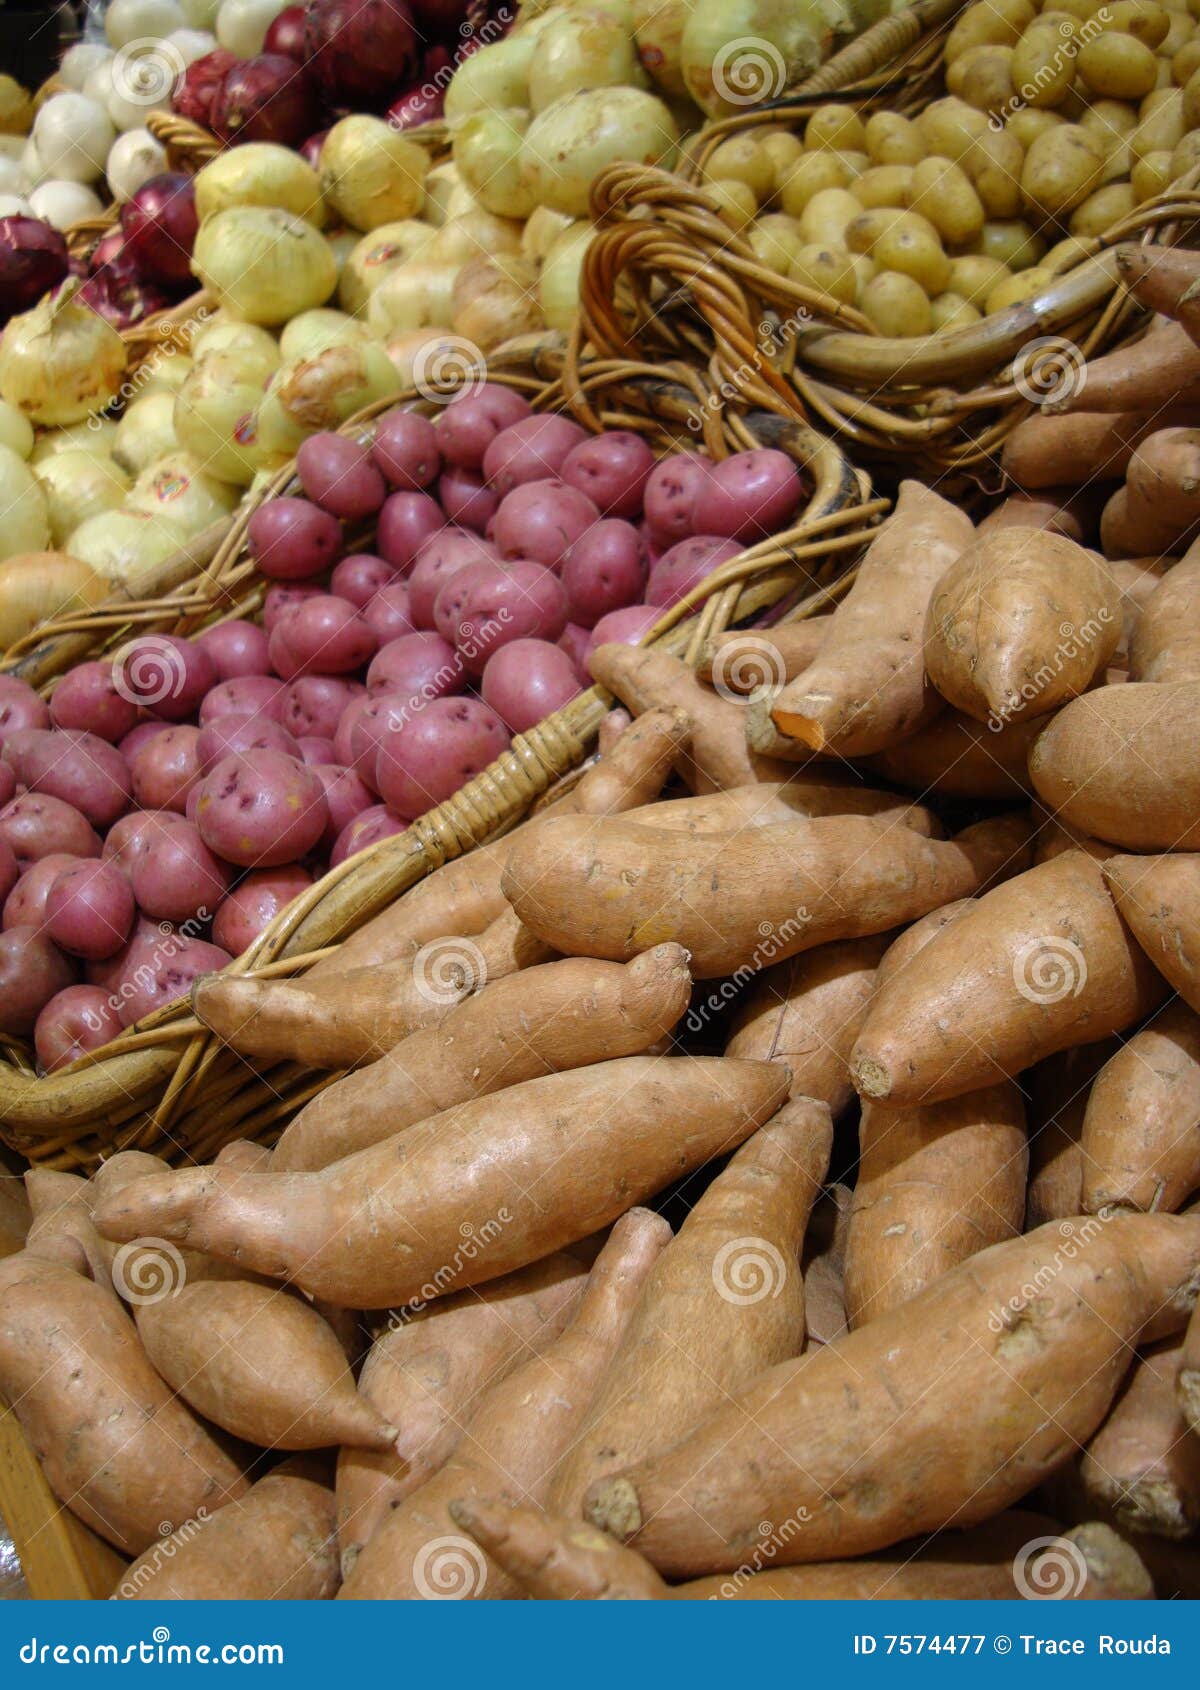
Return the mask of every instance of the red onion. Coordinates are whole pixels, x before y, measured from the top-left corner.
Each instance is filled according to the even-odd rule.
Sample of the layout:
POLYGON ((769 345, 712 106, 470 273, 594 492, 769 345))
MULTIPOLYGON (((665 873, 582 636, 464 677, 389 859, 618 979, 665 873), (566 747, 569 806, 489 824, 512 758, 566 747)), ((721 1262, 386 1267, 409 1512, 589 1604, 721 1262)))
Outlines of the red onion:
POLYGON ((281 54, 265 53, 235 65, 227 75, 212 105, 212 127, 220 139, 231 142, 268 142, 296 147, 318 122, 318 111, 311 77, 293 58, 281 54))
POLYGON ((301 3, 288 6, 276 16, 266 32, 263 45, 263 53, 271 55, 284 55, 303 65, 307 59, 307 50, 305 24, 305 9, 301 3))
POLYGON ((395 86, 411 81, 418 68, 418 36, 405 0, 306 0, 306 32, 309 54, 322 96, 329 105, 348 105, 357 110, 376 110, 384 105, 395 86))
POLYGON ((319 170, 321 149, 329 129, 323 129, 308 137, 298 149, 305 161, 315 170, 319 170))
POLYGON ((68 274, 68 253, 63 235, 47 223, 35 218, 20 215, 0 218, 0 319, 28 310, 49 290, 59 285, 68 274))
POLYGON ((187 285, 191 281, 190 260, 198 225, 193 180, 180 172, 167 172, 148 180, 122 209, 121 220, 128 255, 141 274, 151 281, 167 287, 187 285))
POLYGON ((118 227, 103 237, 94 249, 88 263, 88 271, 91 276, 126 257, 124 247, 124 232, 118 227))
POLYGON ((461 29, 466 36, 470 26, 463 16, 468 9, 461 0, 408 0, 415 18, 424 34, 449 35, 461 29))
POLYGON ((222 48, 217 48, 194 62, 188 67, 176 85, 172 98, 173 108, 177 114, 205 128, 210 128, 213 101, 229 71, 239 62, 236 55, 222 48))
POLYGON ((403 92, 389 107, 385 116, 389 124, 394 130, 403 131, 442 118, 444 106, 444 89, 431 83, 421 83, 403 92))
POLYGON ((90 274, 81 287, 77 297, 118 330, 124 329, 169 306, 172 297, 140 274, 126 254, 90 274))

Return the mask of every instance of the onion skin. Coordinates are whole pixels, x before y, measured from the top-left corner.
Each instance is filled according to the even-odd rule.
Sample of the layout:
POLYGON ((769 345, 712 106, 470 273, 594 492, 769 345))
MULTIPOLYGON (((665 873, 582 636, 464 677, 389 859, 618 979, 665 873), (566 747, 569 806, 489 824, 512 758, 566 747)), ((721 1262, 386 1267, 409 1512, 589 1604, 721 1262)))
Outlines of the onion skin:
POLYGON ((295 58, 277 53, 264 53, 252 59, 237 63, 228 73, 212 103, 212 127, 220 139, 230 143, 257 141, 296 147, 320 119, 313 84, 307 71, 298 67, 295 58))
POLYGON ((305 7, 301 4, 293 4, 281 11, 269 27, 264 38, 263 49, 265 54, 286 56, 301 64, 306 63, 308 55, 305 14, 305 7))
POLYGON ((211 128, 212 106, 228 72, 240 62, 234 54, 223 48, 218 48, 189 65, 176 86, 172 98, 172 107, 177 114, 205 128, 211 128))
POLYGON ((411 81, 419 67, 419 38, 410 13, 403 0, 308 0, 305 10, 308 49, 321 94, 328 105, 359 111, 378 110, 397 85, 411 81))
POLYGON ((148 280, 169 288, 186 286, 190 280, 190 258, 198 227, 193 179, 179 172, 166 172, 145 182, 121 211, 121 226, 125 239, 125 250, 140 274, 148 280))
POLYGON ((68 252, 63 235, 43 220, 26 216, 0 217, 0 320, 29 309, 47 292, 61 283, 68 274, 68 252))
POLYGON ((17 640, 48 619, 100 603, 110 592, 110 586, 84 564, 64 553, 50 551, 19 554, 0 561, 0 651, 6 651, 17 640))

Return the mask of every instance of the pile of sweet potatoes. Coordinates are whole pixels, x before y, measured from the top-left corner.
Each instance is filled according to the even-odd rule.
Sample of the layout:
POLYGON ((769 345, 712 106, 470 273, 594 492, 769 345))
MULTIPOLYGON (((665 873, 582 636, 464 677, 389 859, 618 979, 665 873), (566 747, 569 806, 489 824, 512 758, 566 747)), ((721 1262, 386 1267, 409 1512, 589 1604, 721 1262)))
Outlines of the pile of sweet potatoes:
POLYGON ((208 1166, 173 1170, 133 1148, 111 1156, 92 1178, 30 1172, 28 1238, 0 1264, 0 1380, 62 1501, 132 1559, 117 1596, 372 1598, 1138 1597, 1200 1594, 1200 1171, 1200 555, 1105 558, 1072 500, 1014 495, 978 525, 933 489, 907 481, 843 598, 812 620, 721 635, 694 672, 662 651, 601 646, 592 669, 617 700, 589 769, 514 831, 433 874, 295 982, 210 976, 194 988, 195 1013, 247 1061, 332 1071, 270 1149, 239 1141, 208 1166))

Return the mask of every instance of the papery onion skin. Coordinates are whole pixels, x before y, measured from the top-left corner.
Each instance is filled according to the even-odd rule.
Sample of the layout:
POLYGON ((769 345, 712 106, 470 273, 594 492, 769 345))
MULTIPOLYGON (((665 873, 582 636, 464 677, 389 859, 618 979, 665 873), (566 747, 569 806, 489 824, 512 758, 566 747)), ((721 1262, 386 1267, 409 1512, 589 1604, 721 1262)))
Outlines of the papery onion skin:
POLYGON ((337 283, 337 268, 325 239, 306 221, 287 212, 255 207, 233 207, 207 220, 199 231, 193 255, 193 271, 237 315, 264 326, 275 326, 308 309, 325 304, 337 283))
POLYGON ((45 426, 78 422, 105 408, 118 395, 127 367, 127 350, 119 334, 86 305, 74 299, 81 283, 70 279, 54 297, 44 299, 30 311, 10 320, 0 341, 0 396, 23 412, 31 422, 45 426))
POLYGON ((217 48, 188 67, 177 84, 172 97, 173 108, 177 114, 205 128, 211 128, 212 106, 228 72, 239 62, 236 55, 223 48, 217 48))

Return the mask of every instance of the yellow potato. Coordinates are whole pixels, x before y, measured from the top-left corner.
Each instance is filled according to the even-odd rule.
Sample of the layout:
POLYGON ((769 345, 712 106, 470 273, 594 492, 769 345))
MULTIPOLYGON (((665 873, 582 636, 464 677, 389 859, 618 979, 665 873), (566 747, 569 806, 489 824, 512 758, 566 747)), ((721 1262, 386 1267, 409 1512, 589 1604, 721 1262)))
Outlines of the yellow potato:
POLYGON ((848 185, 852 186, 859 176, 872 165, 870 157, 865 151, 849 149, 830 149, 831 153, 843 163, 848 175, 848 185))
POLYGON ((966 254, 951 258, 949 291, 971 303, 981 304, 990 292, 1002 282, 1009 279, 1011 274, 1004 264, 984 254, 966 254))
POLYGON ((779 198, 782 210, 790 216, 799 217, 811 199, 817 194, 830 189, 845 188, 850 176, 843 162, 828 150, 814 153, 805 153, 784 175, 779 186, 779 198))
POLYGON ((912 176, 911 207, 927 217, 943 240, 950 245, 964 245, 978 235, 985 220, 985 209, 976 190, 962 166, 945 158, 930 157, 914 168, 912 176))
POLYGON ((1006 130, 1014 136, 1026 151, 1037 137, 1051 129, 1062 126, 1065 120, 1058 113, 1027 107, 1013 114, 1006 123, 1006 130))
POLYGON ((916 119, 916 125, 924 146, 924 154, 940 156, 959 161, 974 139, 986 130, 988 123, 986 116, 962 100, 951 95, 930 104, 916 119))
POLYGON ((770 156, 750 131, 719 143, 708 159, 704 171, 706 182, 731 181, 744 183, 754 195, 756 202, 761 204, 773 193, 775 185, 775 173, 770 156))
POLYGON ((855 180, 853 190, 855 196, 865 209, 886 208, 902 208, 908 206, 915 167, 899 165, 871 167, 855 180))
POLYGON ((950 66, 947 73, 947 86, 949 91, 976 109, 987 112, 1002 112, 1013 102, 1014 92, 1011 71, 1013 47, 1005 45, 987 44, 971 49, 950 66))
POLYGON ((894 164, 916 165, 925 154, 926 149, 914 123, 901 115, 885 111, 872 114, 865 127, 865 145, 872 162, 877 165, 894 164))
POLYGON ((852 107, 834 104, 818 107, 808 121, 804 137, 806 150, 812 151, 821 148, 865 150, 866 134, 862 120, 852 107))
POLYGON ((1050 284, 1054 279, 1048 271, 1036 266, 1002 283, 989 294, 984 307, 987 316, 1032 298, 1050 284))
POLYGON ((1064 125, 1037 138, 1027 151, 1021 175, 1022 195, 1027 208, 1052 218, 1060 218, 1080 204, 1098 184, 1103 170, 1104 156, 1094 135, 1077 125, 1064 125))
POLYGON ((1005 130, 990 130, 974 142, 962 161, 963 167, 973 186, 988 218, 1010 218, 1017 215, 1021 208, 1020 179, 1025 153, 1014 135, 1005 130))
POLYGON ((1138 201, 1132 185, 1128 182, 1107 184, 1090 195, 1072 214, 1069 223, 1071 234, 1081 237, 1099 236, 1132 213, 1136 208, 1138 201))
POLYGON ((1139 123, 1139 114, 1136 106, 1126 101, 1110 99, 1098 99, 1093 101, 1080 120, 1080 125, 1094 134, 1106 152, 1110 151, 1123 140, 1127 140, 1139 123))
POLYGON ((705 184, 705 191, 711 199, 715 201, 720 215, 726 223, 736 230, 744 229, 757 215, 758 203, 752 190, 740 181, 718 181, 705 184))
POLYGON ((861 206, 852 194, 841 188, 828 188, 814 195, 804 207, 799 219, 801 233, 805 243, 816 243, 832 245, 846 245, 845 232, 848 224, 861 214, 861 206))
POLYGON ((783 180, 791 169, 804 154, 802 142, 797 136, 787 132, 775 131, 762 140, 762 148, 772 163, 773 177, 773 193, 778 193, 783 180))
POLYGON ((841 248, 809 242, 799 247, 788 273, 793 281, 830 295, 842 303, 854 305, 857 297, 857 280, 852 256, 841 248))
POLYGON ((1200 163, 1200 129, 1192 129, 1183 138, 1172 155, 1170 168, 1171 180, 1177 179, 1200 163))
POLYGON ((1102 97, 1133 100, 1140 99, 1156 86, 1158 71, 1158 62, 1152 49, 1129 34, 1107 30, 1083 45, 1078 54, 1079 74, 1092 94, 1102 97))
POLYGON ((1144 97, 1139 109, 1139 122, 1130 135, 1130 146, 1133 154, 1137 159, 1157 150, 1175 150, 1187 129, 1196 126, 1185 118, 1185 90, 1171 88, 1152 91, 1144 97))
POLYGON ((1057 10, 1065 12, 1082 23, 1089 20, 1095 8, 1096 0, 1058 0, 1057 10))
POLYGON ((878 207, 860 212, 846 227, 844 234, 844 243, 851 252, 870 254, 875 243, 886 230, 905 221, 913 215, 904 208, 894 207, 878 207))
POLYGON ((870 255, 881 271, 896 271, 909 276, 931 297, 946 290, 950 276, 950 264, 935 231, 922 229, 913 223, 904 222, 887 229, 874 243, 870 255))
POLYGON ((1013 44, 1021 32, 1035 15, 1035 7, 1026 0, 977 0, 976 4, 967 7, 957 20, 947 39, 944 54, 947 65, 952 65, 959 57, 972 48, 984 44, 1013 44))
POLYGON ((1160 55, 1171 59, 1173 63, 1175 57, 1187 43, 1193 39, 1195 32, 1195 21, 1181 12, 1168 12, 1169 24, 1168 33, 1157 49, 1160 55))
POLYGON ((1055 14, 1061 21, 1044 16, 1028 27, 1015 45, 1011 66, 1011 76, 1017 97, 1035 109, 1056 107, 1070 88, 1075 76, 1076 63, 1075 40, 1077 21, 1066 14, 1055 14))
POLYGON ((976 252, 995 259, 1011 271, 1018 271, 1038 262, 1045 249, 1045 240, 1022 219, 988 221, 973 248, 976 252))
POLYGON ((1183 87, 1200 66, 1200 38, 1193 36, 1180 47, 1172 59, 1172 77, 1176 85, 1183 87))
POLYGON ((982 314, 977 307, 959 295, 952 292, 947 292, 939 295, 931 301, 931 327, 933 332, 949 332, 966 327, 980 319, 982 314))
POLYGON ((850 254, 849 259, 854 273, 856 290, 855 300, 860 309, 865 288, 878 272, 873 260, 867 254, 850 254))
POLYGON ((1048 251, 1040 261, 1039 267, 1053 275, 1061 275, 1092 255, 1095 243, 1073 235, 1059 242, 1048 251))
POLYGON ((769 214, 756 220, 748 233, 748 239, 757 259, 765 267, 782 276, 788 275, 792 264, 803 243, 798 223, 793 219, 782 214, 769 214))
POLYGON ((1162 193, 1175 178, 1173 163, 1174 154, 1163 150, 1149 154, 1135 163, 1131 175, 1131 181, 1138 203, 1142 203, 1162 193))
POLYGON ((1152 0, 1104 0, 1093 12, 1093 28, 1097 27, 1103 32, 1127 33, 1152 49, 1158 49, 1168 36, 1171 26, 1170 16, 1165 7, 1152 0))
POLYGON ((880 334, 891 337, 914 337, 932 332, 932 315, 930 301, 918 283, 908 276, 895 271, 885 271, 876 275, 864 288, 861 303, 862 312, 880 334))
MULTIPOLYGON (((1188 132, 1200 125, 1200 69, 1196 69, 1180 92, 1183 132, 1188 132)), ((1184 137, 1181 133, 1175 145, 1184 137)), ((1157 117, 1157 110, 1152 116, 1157 117)))

